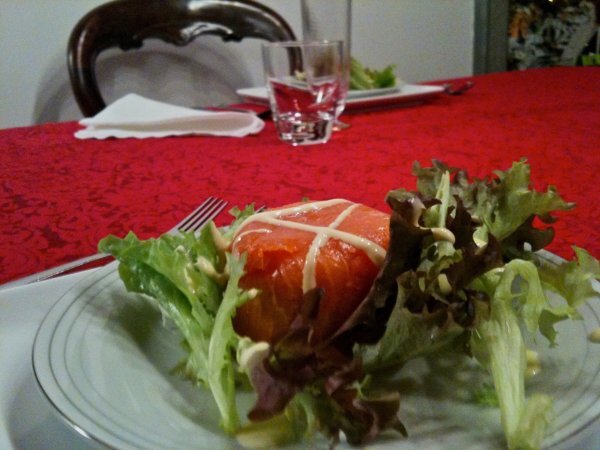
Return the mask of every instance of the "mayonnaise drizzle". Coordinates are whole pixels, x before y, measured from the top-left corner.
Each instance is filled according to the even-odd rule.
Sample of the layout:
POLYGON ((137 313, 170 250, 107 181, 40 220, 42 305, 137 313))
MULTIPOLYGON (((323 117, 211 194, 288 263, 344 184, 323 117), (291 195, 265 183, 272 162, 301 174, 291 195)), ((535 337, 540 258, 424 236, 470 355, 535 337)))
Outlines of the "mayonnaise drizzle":
POLYGON ((254 229, 242 232, 236 236, 235 237, 232 244, 232 248, 234 248, 244 236, 251 234, 258 233, 263 233, 267 234, 272 232, 272 230, 265 228, 262 228, 258 229, 254 229))
MULTIPOLYGON (((303 289, 304 293, 316 287, 316 261, 319 250, 329 239, 334 238, 351 245, 363 251, 376 265, 381 266, 385 258, 386 250, 374 242, 366 238, 336 229, 351 212, 360 205, 341 199, 334 199, 326 201, 308 202, 293 207, 258 213, 251 216, 238 228, 242 229, 251 222, 258 222, 311 232, 316 234, 307 252, 303 269, 303 289), (349 204, 329 226, 319 226, 287 220, 284 217, 308 211, 315 211, 335 205, 345 202, 349 204)), ((263 228, 245 231, 234 236, 232 247, 233 252, 243 235, 255 232, 266 232, 270 230, 263 228)))
POLYGON ((433 227, 429 228, 421 226, 419 223, 419 221, 423 212, 426 209, 423 203, 418 197, 415 197, 410 200, 410 202, 412 209, 412 225, 418 228, 423 229, 427 229, 431 230, 434 240, 439 241, 447 241, 453 244, 455 243, 456 239, 453 233, 448 229, 444 227, 433 227))
POLYGON ((537 375, 541 372, 542 368, 541 362, 539 356, 539 354, 535 351, 527 349, 526 352, 526 360, 525 377, 529 379, 537 375))
MULTIPOLYGON (((326 242, 328 238, 327 234, 321 229, 316 235, 311 244, 306 256, 303 272, 303 292, 305 293, 317 287, 316 278, 316 263, 319 250, 326 242)), ((357 204, 352 204, 347 208, 330 224, 328 228, 334 229, 341 224, 346 217, 359 205, 357 204)))
POLYGON ((225 239, 223 235, 219 229, 212 220, 209 224, 211 234, 214 242, 216 246, 219 251, 224 252, 228 248, 230 243, 225 239))
POLYGON ((228 266, 225 266, 225 269, 222 273, 217 271, 215 267, 209 260, 202 256, 199 256, 196 262, 196 267, 202 272, 220 284, 225 284, 229 277, 228 266))

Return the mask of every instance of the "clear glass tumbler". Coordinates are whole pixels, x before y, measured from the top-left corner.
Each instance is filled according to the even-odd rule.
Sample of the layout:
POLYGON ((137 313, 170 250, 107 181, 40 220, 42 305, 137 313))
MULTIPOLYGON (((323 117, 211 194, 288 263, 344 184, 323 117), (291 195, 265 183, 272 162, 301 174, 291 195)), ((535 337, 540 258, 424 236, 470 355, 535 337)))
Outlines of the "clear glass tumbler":
MULTIPOLYGON (((348 91, 350 72, 351 42, 351 21, 352 15, 351 10, 352 4, 351 0, 301 0, 301 12, 302 20, 303 40, 308 41, 338 40, 343 42, 343 53, 344 75, 342 89, 348 91)), ((340 116, 345 107, 345 101, 339 105, 339 109, 336 113, 336 119, 340 116)))
POLYGON ((343 45, 341 41, 322 41, 305 42, 296 41, 292 42, 263 43, 263 58, 271 109, 280 139, 295 146, 302 145, 324 143, 330 139, 337 112, 345 100, 346 92, 344 88, 343 45))

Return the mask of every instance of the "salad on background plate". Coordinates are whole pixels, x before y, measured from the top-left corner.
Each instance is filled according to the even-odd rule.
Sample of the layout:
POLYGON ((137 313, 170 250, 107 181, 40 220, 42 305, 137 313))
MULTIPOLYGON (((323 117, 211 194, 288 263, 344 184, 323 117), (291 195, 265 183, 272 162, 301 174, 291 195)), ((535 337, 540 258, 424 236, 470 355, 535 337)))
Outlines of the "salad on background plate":
POLYGON ((379 71, 365 66, 357 59, 351 56, 350 67, 350 72, 349 89, 352 91, 367 91, 399 88, 405 83, 399 80, 395 74, 395 65, 389 65, 379 71))
POLYGON ((186 355, 177 372, 210 392, 219 413, 222 430, 245 446, 262 448, 324 436, 333 445, 342 439, 355 446, 387 438, 411 439, 411 428, 405 423, 403 407, 403 393, 411 388, 403 382, 403 372, 424 365, 432 376, 424 377, 431 407, 446 403, 434 393, 440 380, 449 381, 456 373, 478 382, 467 383, 466 401, 499 412, 499 424, 507 449, 540 449, 549 424, 554 420, 553 398, 545 393, 529 391, 539 373, 560 368, 546 367, 533 348, 542 342, 551 347, 557 345, 557 331, 565 321, 579 320, 584 303, 598 295, 599 262, 583 249, 574 247, 574 260, 547 259, 540 251, 553 240, 553 213, 574 208, 551 187, 542 193, 531 188, 529 166, 524 159, 486 179, 471 179, 463 170, 435 161, 431 167, 413 166, 418 191, 392 190, 386 196, 389 214, 343 199, 306 201, 256 213, 252 206, 231 210, 235 220, 226 228, 206 227, 199 233, 140 240, 132 233, 122 239, 110 235, 100 242, 99 249, 119 259, 119 274, 128 291, 142 294, 181 333, 186 355), (241 416, 236 399, 245 392, 254 392, 254 401, 247 417, 241 416))

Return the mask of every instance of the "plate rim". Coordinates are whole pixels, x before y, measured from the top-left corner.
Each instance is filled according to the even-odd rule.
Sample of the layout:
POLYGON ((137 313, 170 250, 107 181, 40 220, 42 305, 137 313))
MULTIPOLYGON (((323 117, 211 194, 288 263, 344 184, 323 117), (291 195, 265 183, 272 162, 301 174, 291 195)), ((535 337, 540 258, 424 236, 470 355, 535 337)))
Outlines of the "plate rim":
MULTIPOLYGON (((415 102, 420 102, 438 96, 444 92, 443 86, 428 84, 412 84, 406 83, 399 87, 394 92, 372 95, 363 95, 352 98, 347 98, 346 103, 345 110, 350 111, 370 107, 393 105, 400 105, 415 102)), ((263 105, 268 105, 267 88, 263 86, 237 89, 236 93, 246 101, 263 105)))
MULTIPOLYGON (((43 334, 49 332, 53 334, 56 327, 64 316, 64 311, 66 310, 81 297, 84 292, 89 289, 101 279, 116 271, 118 266, 118 261, 113 261, 108 264, 92 272, 78 281, 56 300, 42 320, 36 331, 34 338, 30 356, 32 370, 37 389, 50 404, 55 415, 82 437, 113 449, 111 442, 93 433, 77 422, 77 419, 70 416, 58 403, 57 398, 54 398, 46 381, 42 380, 40 369, 44 356, 50 357, 49 352, 45 354, 41 347, 43 334), (67 302, 66 300, 70 298, 79 289, 83 290, 67 302), (53 317, 61 313, 55 320, 53 317), (49 328, 51 323, 55 327, 49 328)), ((120 447, 124 449, 129 447, 120 447)))

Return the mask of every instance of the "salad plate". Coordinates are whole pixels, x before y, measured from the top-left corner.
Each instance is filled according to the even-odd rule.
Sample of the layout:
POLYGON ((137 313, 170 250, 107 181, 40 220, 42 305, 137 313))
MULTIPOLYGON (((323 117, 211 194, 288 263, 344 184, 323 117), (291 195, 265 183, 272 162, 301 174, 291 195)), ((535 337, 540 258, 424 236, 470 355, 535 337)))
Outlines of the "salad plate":
MULTIPOLYGON (((118 274, 115 262, 90 274, 58 300, 40 325, 33 346, 32 362, 37 383, 56 412, 79 433, 111 448, 120 449, 146 449, 241 448, 235 439, 225 435, 218 426, 218 412, 210 393, 183 378, 176 369, 184 354, 178 331, 164 322, 159 312, 143 297, 126 292, 118 274)), ((384 435, 368 447, 372 449, 435 449, 458 448, 473 449, 502 448, 504 444, 498 409, 475 403, 466 389, 482 379, 483 374, 462 360, 449 358, 442 360, 415 359, 399 372, 397 381, 402 397, 400 416, 409 433, 408 439, 395 435, 384 435)), ((561 322, 558 326, 558 347, 551 350, 543 339, 529 345, 538 352, 543 370, 529 381, 528 388, 550 394, 554 399, 555 418, 548 430, 543 448, 554 449, 594 448, 600 440, 600 345, 588 340, 589 333, 600 328, 600 294, 580 308, 582 320, 561 322)), ((252 405, 255 397, 249 393, 238 395, 242 417, 252 405)), ((327 441, 318 439, 312 442, 314 448, 327 448, 327 441)), ((553 262, 559 258, 544 251, 543 256, 553 262)))
POLYGON ((346 98, 351 100, 363 98, 373 98, 384 95, 399 93, 404 85, 396 85, 396 86, 384 88, 367 89, 361 90, 349 90, 346 98))
MULTIPOLYGON (((422 102, 435 97, 444 92, 444 88, 440 86, 430 85, 404 84, 398 87, 368 90, 353 90, 349 91, 346 102, 346 111, 381 107, 399 105, 397 106, 422 102)), ((268 104, 268 96, 266 87, 252 87, 237 90, 237 94, 241 96, 245 101, 262 104, 268 104)))

